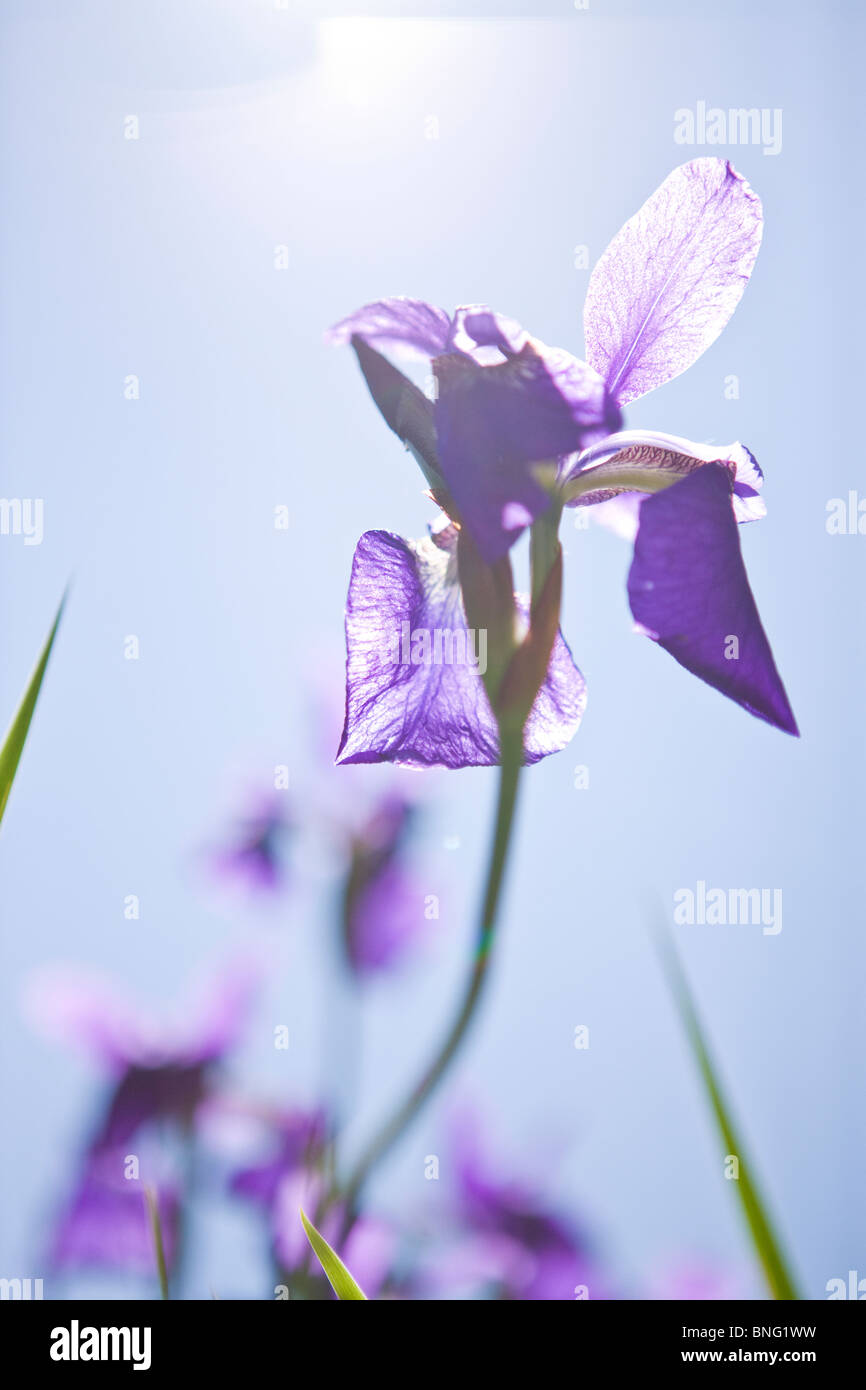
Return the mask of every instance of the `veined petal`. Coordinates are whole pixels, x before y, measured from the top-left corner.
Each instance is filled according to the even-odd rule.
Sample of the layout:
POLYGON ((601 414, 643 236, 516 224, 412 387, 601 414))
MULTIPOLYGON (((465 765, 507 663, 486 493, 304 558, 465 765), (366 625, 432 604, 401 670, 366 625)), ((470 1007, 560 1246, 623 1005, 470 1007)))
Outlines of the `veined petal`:
MULTIPOLYGON (((569 506, 592 506, 608 501, 618 495, 656 492, 712 461, 722 464, 732 475, 732 505, 738 523, 758 519, 766 515, 766 507, 759 494, 764 475, 751 452, 737 441, 729 445, 701 444, 676 436, 653 431, 622 431, 611 436, 565 463, 560 473, 560 491, 569 506)), ((636 524, 637 510, 632 501, 630 509, 636 524)))
POLYGON ((509 338, 503 333, 494 348, 492 325, 485 319, 480 346, 502 354, 502 361, 482 366, 468 351, 451 352, 433 360, 438 389, 434 410, 441 474, 485 561, 491 564, 504 555, 523 529, 547 509, 555 470, 552 460, 603 437, 619 425, 619 413, 598 374, 567 353, 528 339, 509 356, 509 338), (545 463, 550 476, 545 484, 545 463))
POLYGON ((430 358, 445 350, 449 335, 451 323, 450 317, 444 310, 420 300, 403 297, 394 297, 367 304, 333 326, 326 334, 326 340, 335 346, 349 344, 355 335, 368 342, 405 350, 408 354, 430 358))
POLYGON ((716 340, 739 302, 757 256, 762 232, 762 210, 759 198, 726 159, 699 158, 677 168, 612 240, 592 273, 585 303, 584 320, 587 360, 605 379, 612 394, 622 406, 682 373, 716 340))
POLYGON ((797 725, 758 614, 742 560, 738 531, 731 504, 731 475, 720 463, 708 463, 681 481, 643 502, 627 590, 633 615, 645 633, 671 653, 680 664, 760 718, 789 733, 798 735, 797 725))
MULTIPOLYGON (((467 629, 456 565, 456 533, 450 528, 434 537, 412 542, 384 531, 366 532, 356 547, 347 606, 347 684, 346 721, 338 755, 339 763, 393 762, 418 767, 442 766, 451 768, 495 765, 499 758, 497 726, 480 675, 486 660, 486 633, 467 629)), ((585 706, 585 685, 560 634, 553 650, 547 679, 536 700, 525 730, 525 761, 530 764, 567 745, 576 730, 585 706)))

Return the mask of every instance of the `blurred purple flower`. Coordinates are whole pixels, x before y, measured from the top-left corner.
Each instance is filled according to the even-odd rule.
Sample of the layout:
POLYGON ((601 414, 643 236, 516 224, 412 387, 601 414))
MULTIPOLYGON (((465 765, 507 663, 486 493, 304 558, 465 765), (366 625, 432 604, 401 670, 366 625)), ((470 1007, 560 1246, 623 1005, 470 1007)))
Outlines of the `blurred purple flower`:
POLYGON ((85 1047, 115 1080, 95 1142, 97 1146, 123 1144, 145 1123, 164 1118, 188 1124, 205 1093, 209 1070, 237 1043, 260 979, 260 968, 251 955, 244 955, 200 990, 198 999, 186 1007, 182 1024, 165 1024, 141 1014, 129 1000, 123 1000, 112 984, 97 976, 66 967, 50 968, 35 978, 28 992, 28 1009, 35 1023, 47 1034, 59 1040, 85 1047))
POLYGON ((323 1172, 326 1158, 329 1120, 323 1109, 308 1111, 293 1110, 272 1118, 270 1125, 271 1151, 261 1163, 237 1171, 231 1181, 231 1191, 258 1204, 267 1220, 274 1256, 281 1271, 290 1279, 300 1276, 306 1296, 325 1298, 333 1296, 312 1255, 298 1214, 302 1207, 344 1259, 369 1298, 378 1296, 386 1283, 396 1247, 396 1234, 386 1222, 365 1214, 356 1221, 347 1237, 340 1241, 344 1212, 341 1204, 326 1205, 327 1185, 323 1172))
POLYGON ((291 1273, 306 1269, 310 1271, 321 1296, 334 1297, 318 1268, 309 1246, 299 1215, 301 1207, 346 1264, 369 1299, 378 1298, 386 1285, 397 1247, 396 1232, 390 1224, 375 1216, 363 1214, 356 1220, 345 1240, 340 1238, 345 1209, 338 1203, 327 1207, 322 1215, 320 1208, 326 1193, 326 1183, 320 1174, 297 1170, 285 1176, 278 1187, 272 1213, 272 1226, 275 1252, 283 1269, 291 1273))
POLYGON ((271 1117, 268 1130, 271 1152, 263 1162, 237 1171, 231 1179, 231 1191, 257 1203, 269 1212, 273 1211, 280 1183, 286 1175, 311 1167, 319 1166, 324 1157, 328 1135, 328 1119, 323 1109, 309 1111, 293 1110, 271 1117))
MULTIPOLYGON (((56 1222, 50 1258, 54 1268, 94 1266, 122 1269, 134 1274, 151 1275, 154 1269, 154 1243, 141 1180, 125 1174, 128 1156, 123 1151, 100 1148, 86 1153, 75 1191, 56 1222)), ((172 1269, 177 1254, 180 1216, 180 1191, 175 1185, 161 1184, 158 1190, 158 1209, 167 1268, 172 1269)))
POLYGON ((254 893, 274 893, 283 887, 285 880, 284 846, 292 827, 286 814, 284 798, 275 794, 267 797, 259 797, 246 814, 237 823, 226 844, 212 853, 210 857, 214 872, 221 878, 254 893))
MULTIPOLYGON (((28 990, 27 1010, 41 1030, 66 1043, 78 1044, 90 1051, 112 1079, 110 1089, 84 1150, 73 1192, 56 1222, 53 1255, 58 1265, 97 1264, 134 1271, 154 1271, 153 1243, 143 1198, 142 1180, 157 1187, 168 1266, 176 1258, 179 1215, 183 1184, 179 1177, 156 1181, 149 1159, 140 1152, 169 1123, 181 1137, 188 1132, 208 1089, 211 1070, 236 1043, 259 977, 250 957, 245 957, 209 984, 182 1024, 172 1027, 145 1018, 106 981, 73 969, 53 968, 36 977, 28 990), (128 1152, 134 1141, 137 1152, 128 1152)), ((167 1154, 159 1152, 161 1169, 167 1154)))
POLYGON ((527 1301, 598 1299, 611 1296, 584 1236, 570 1222, 557 1215, 526 1183, 494 1174, 479 1142, 477 1125, 464 1120, 456 1126, 454 1143, 457 1235, 419 1276, 444 1296, 462 1290, 472 1292, 482 1288, 495 1299, 527 1301))
POLYGON ((351 837, 349 849, 349 865, 344 884, 342 911, 343 936, 347 960, 353 972, 362 977, 387 969, 398 961, 417 939, 424 922, 424 896, 420 886, 405 866, 406 844, 415 809, 403 796, 392 793, 377 801, 365 821, 351 837))

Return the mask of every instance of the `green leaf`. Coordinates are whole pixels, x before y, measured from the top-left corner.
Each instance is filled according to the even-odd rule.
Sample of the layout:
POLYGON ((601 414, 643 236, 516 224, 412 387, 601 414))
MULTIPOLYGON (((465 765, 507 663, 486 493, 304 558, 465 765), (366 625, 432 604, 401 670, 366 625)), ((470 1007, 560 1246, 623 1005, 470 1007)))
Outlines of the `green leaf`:
POLYGON ((66 599, 65 593, 57 612, 54 622, 20 704, 0 749, 0 822, 3 816, 24 746, 53 644, 63 611, 66 599))
POLYGON ((339 1300, 366 1300, 366 1296, 336 1253, 308 1219, 301 1208, 300 1216, 308 1239, 323 1269, 339 1300))
POLYGON ((796 1300, 800 1298, 768 1215, 751 1175, 751 1170, 737 1136, 686 978, 674 948, 666 933, 659 929, 659 944, 665 969, 723 1142, 725 1154, 736 1156, 738 1160, 738 1180, 734 1183, 756 1253, 772 1297, 776 1300, 796 1300))

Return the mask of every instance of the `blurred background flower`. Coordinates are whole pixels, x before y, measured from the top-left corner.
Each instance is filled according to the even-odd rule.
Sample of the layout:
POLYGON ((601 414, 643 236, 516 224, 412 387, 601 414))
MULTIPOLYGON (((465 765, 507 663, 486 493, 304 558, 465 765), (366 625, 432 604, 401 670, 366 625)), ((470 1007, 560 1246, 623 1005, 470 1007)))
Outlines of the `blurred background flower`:
POLYGON ((214 1087, 216 1069, 236 1045, 260 982, 259 969, 248 954, 213 976, 186 1007, 184 1018, 171 1022, 144 1014, 109 980, 71 968, 52 967, 32 979, 25 1004, 35 1025, 55 1040, 84 1048, 102 1072, 98 1114, 86 1139, 70 1193, 58 1214, 50 1246, 50 1260, 57 1269, 89 1264, 143 1275, 154 1271, 153 1237, 144 1202, 145 1185, 156 1191, 168 1269, 177 1268, 183 1204, 188 1195, 189 1157, 197 1112, 214 1087))
POLYGON ((420 1254, 419 1284, 429 1297, 474 1297, 528 1301, 589 1300, 612 1297, 611 1286, 596 1250, 581 1226, 542 1195, 537 1184, 492 1159, 492 1134, 485 1134, 478 1116, 462 1113, 453 1122, 449 1169, 454 1174, 451 1192, 450 1229, 438 1233, 440 1248, 431 1258, 420 1254))
POLYGON ((274 893, 285 886, 287 881, 287 854, 288 842, 293 825, 286 808, 286 796, 274 793, 253 799, 247 810, 230 829, 222 846, 210 852, 209 861, 215 874, 226 882, 254 893, 274 893))

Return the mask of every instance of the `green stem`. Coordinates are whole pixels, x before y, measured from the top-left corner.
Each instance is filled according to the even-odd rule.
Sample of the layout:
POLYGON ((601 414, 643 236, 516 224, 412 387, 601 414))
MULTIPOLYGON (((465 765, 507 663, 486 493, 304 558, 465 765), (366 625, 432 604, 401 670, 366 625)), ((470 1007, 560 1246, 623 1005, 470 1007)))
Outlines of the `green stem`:
POLYGON ((144 1195, 149 1217, 154 1246, 161 1298, 165 1301, 169 1299, 169 1289, 167 1265, 165 1254, 162 1230, 156 1190, 145 1186, 144 1195))
POLYGON ((503 734, 501 741, 501 763, 495 829, 472 966, 462 1001, 452 1024, 432 1062, 401 1106, 364 1152, 342 1190, 350 1223, 362 1189, 373 1169, 409 1127, 434 1091, 456 1055, 474 1017, 487 975, 513 828, 519 780, 523 757, 522 731, 503 734))
POLYGON ((549 574, 559 553, 559 528, 562 514, 563 504, 559 497, 554 497, 547 511, 530 528, 531 600, 534 608, 540 598, 549 574))

